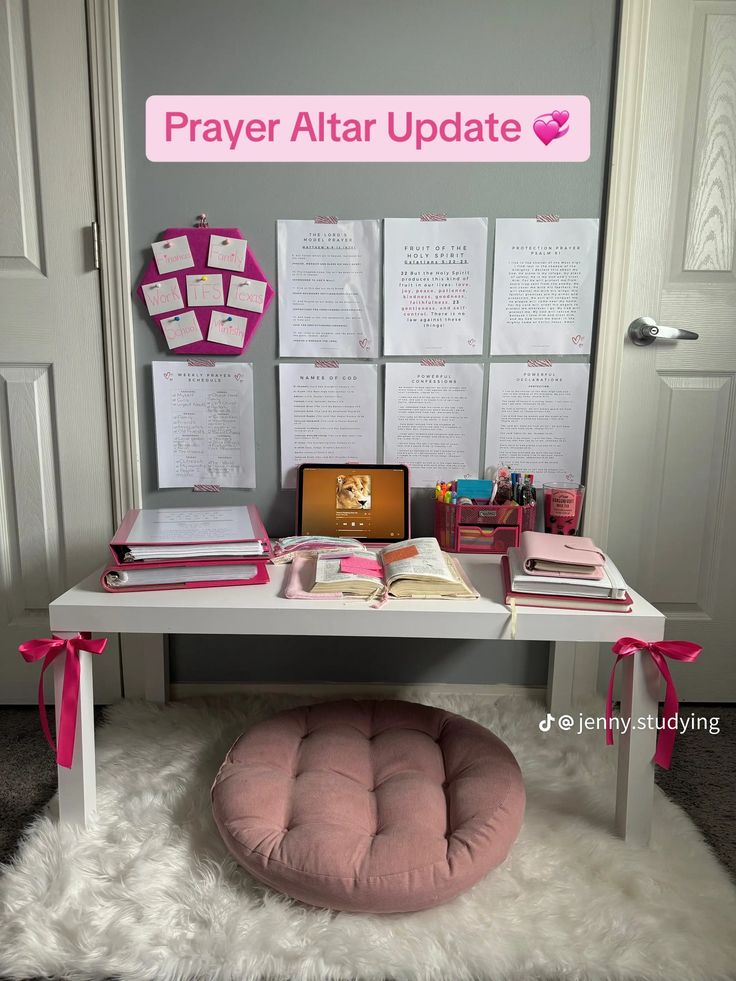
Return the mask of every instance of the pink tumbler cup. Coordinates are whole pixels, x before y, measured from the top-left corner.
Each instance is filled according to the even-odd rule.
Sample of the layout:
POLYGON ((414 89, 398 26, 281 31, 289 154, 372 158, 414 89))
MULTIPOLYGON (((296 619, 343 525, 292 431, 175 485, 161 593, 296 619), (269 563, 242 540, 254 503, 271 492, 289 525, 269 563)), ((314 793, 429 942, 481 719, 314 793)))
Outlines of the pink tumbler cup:
POLYGON ((582 484, 560 482, 553 484, 544 484, 544 511, 545 529, 546 533, 573 535, 577 534, 579 527, 585 490, 582 484))

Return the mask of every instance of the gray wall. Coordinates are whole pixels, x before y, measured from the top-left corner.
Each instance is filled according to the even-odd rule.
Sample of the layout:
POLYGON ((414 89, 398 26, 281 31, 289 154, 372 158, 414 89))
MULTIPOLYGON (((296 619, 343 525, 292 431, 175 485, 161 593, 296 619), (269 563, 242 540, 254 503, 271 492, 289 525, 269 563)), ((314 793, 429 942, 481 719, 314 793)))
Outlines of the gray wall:
MULTIPOLYGON (((416 216, 423 210, 442 210, 453 216, 488 215, 490 235, 488 286, 492 283, 493 219, 553 212, 569 218, 601 215, 616 11, 616 0, 368 0, 120 0, 128 198, 132 269, 136 279, 150 254, 149 245, 166 227, 192 224, 198 212, 206 211, 213 226, 240 226, 272 282, 276 283, 275 219, 308 217, 333 213, 344 218, 416 216), (421 164, 163 164, 145 160, 144 105, 149 94, 262 93, 394 93, 585 94, 592 108, 592 152, 583 164, 421 164)), ((415 642, 375 645, 368 641, 352 642, 349 657, 332 640, 316 638, 297 646, 289 639, 272 639, 267 646, 234 638, 218 638, 216 654, 200 638, 176 637, 173 644, 172 679, 180 683, 295 681, 455 681, 544 685, 548 650, 541 644, 415 642), (249 658, 250 649, 268 650, 268 657, 249 658)), ((272 305, 243 359, 255 363, 257 490, 229 490, 206 502, 186 489, 157 490, 150 362, 171 356, 136 299, 136 357, 139 388, 143 480, 146 506, 257 503, 273 536, 293 531, 294 492, 279 489, 276 302, 272 305)), ((415 493, 412 520, 415 534, 430 534, 431 496, 427 491, 415 493)), ((487 329, 483 362, 487 365, 490 335, 487 329)))

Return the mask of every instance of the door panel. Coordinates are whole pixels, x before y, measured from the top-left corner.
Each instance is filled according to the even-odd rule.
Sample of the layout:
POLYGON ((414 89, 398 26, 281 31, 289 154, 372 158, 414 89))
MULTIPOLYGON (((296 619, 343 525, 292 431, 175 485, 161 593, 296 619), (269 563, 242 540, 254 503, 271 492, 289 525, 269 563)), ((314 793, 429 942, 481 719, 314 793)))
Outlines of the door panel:
MULTIPOLYGON (((733 272, 736 231, 736 1, 653 0, 647 38, 647 54, 639 108, 635 183, 627 206, 630 223, 630 246, 625 276, 626 318, 620 333, 636 316, 652 316, 658 323, 698 331, 698 341, 657 341, 645 348, 624 341, 608 546, 630 582, 668 616, 667 637, 701 642, 706 649, 696 665, 672 665, 680 697, 690 700, 736 700, 736 666, 732 640, 736 626, 736 426, 734 421, 736 356, 736 279, 733 272)), ((610 670, 610 659, 606 658, 601 671, 610 670)))
MULTIPOLYGON (((47 607, 51 599, 103 562, 112 516, 98 273, 90 266, 86 236, 95 211, 84 0, 0 0, 0 339, 0 703, 34 701, 38 668, 27 666, 16 652, 21 641, 48 633, 47 607)), ((119 659, 115 642, 96 665, 96 694, 102 702, 120 697, 119 659)))

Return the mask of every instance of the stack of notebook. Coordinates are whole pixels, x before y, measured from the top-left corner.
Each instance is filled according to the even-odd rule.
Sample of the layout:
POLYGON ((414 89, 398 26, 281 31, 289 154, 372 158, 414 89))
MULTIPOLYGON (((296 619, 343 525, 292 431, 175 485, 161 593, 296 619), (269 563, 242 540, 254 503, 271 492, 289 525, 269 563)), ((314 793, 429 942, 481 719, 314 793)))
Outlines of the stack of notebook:
POLYGON ((557 535, 523 531, 519 547, 511 547, 502 558, 502 568, 506 595, 505 602, 509 605, 629 613, 632 608, 632 601, 622 576, 610 558, 606 555, 588 538, 557 535))
POLYGON ((266 564, 271 554, 270 542, 256 506, 245 506, 193 509, 187 508, 131 509, 110 543, 113 561, 102 573, 101 584, 107 591, 166 589, 267 583, 269 579, 266 564))

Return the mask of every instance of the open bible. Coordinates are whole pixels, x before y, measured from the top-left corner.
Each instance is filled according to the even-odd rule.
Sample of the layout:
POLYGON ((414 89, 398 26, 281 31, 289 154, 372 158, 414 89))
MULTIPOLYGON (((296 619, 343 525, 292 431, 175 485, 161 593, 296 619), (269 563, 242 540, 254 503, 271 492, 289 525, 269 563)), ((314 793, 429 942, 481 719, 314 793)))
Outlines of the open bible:
POLYGON ((389 545, 377 551, 367 550, 335 555, 335 551, 318 554, 315 562, 314 583, 308 590, 314 594, 336 594, 373 599, 386 594, 399 598, 477 598, 479 594, 467 580, 457 560, 442 551, 435 538, 415 538, 389 545))

